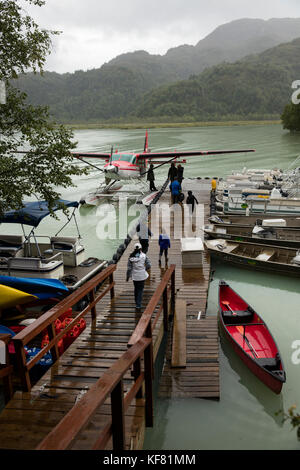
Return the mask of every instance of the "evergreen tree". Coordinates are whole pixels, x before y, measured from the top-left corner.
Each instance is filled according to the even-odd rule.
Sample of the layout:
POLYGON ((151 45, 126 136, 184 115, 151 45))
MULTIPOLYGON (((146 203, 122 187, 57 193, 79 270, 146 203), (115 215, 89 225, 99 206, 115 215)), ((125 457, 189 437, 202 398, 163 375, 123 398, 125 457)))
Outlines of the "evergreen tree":
MULTIPOLYGON (((48 201, 50 210, 59 196, 57 186, 66 187, 72 185, 72 175, 81 174, 82 170, 73 164, 73 158, 70 152, 75 146, 72 140, 73 136, 72 132, 50 121, 47 107, 36 107, 26 103, 26 94, 19 91, 11 84, 12 80, 30 70, 36 73, 42 73, 44 64, 51 47, 51 35, 58 34, 54 31, 41 30, 31 17, 22 8, 19 0, 0 0, 0 82, 6 86, 6 99, 4 104, 0 104, 0 214, 9 208, 15 209, 20 208, 25 197, 35 197, 48 201), (25 154, 16 153, 25 148, 29 151, 25 154)), ((31 4, 41 8, 45 4, 44 0, 25 0, 31 4)))
POLYGON ((281 117, 283 125, 283 128, 292 131, 300 131, 300 104, 289 103, 286 106, 281 117))

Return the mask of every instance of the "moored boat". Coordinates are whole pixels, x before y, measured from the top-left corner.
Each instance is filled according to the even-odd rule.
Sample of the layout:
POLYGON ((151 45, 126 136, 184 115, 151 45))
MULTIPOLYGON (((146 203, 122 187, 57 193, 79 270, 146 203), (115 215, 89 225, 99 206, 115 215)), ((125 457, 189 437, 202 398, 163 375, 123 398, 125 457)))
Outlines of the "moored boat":
POLYGON ((85 251, 79 231, 75 215, 75 211, 80 204, 76 201, 68 201, 59 199, 51 211, 46 201, 26 202, 21 209, 8 211, 0 218, 0 224, 17 224, 21 226, 23 235, 8 234, 5 228, 0 235, 0 275, 19 278, 34 278, 60 280, 71 291, 76 289, 107 266, 107 261, 94 258, 85 258, 85 251), (69 209, 73 207, 73 213, 67 214, 67 221, 59 231, 53 236, 36 234, 35 231, 42 220, 53 212, 69 209), (74 218, 77 231, 77 236, 63 236, 59 235, 63 228, 74 218), (30 227, 30 231, 26 235, 25 226, 30 227))
POLYGON ((300 276, 300 253, 296 248, 281 247, 273 245, 254 243, 229 241, 224 239, 212 239, 205 241, 205 245, 209 253, 227 263, 231 263, 240 267, 250 268, 259 271, 263 271, 280 274, 295 276, 300 276))
POLYGON ((210 238, 219 238, 221 237, 228 240, 265 244, 295 248, 300 248, 300 229, 288 229, 277 226, 264 226, 256 224, 252 226, 240 226, 224 224, 223 225, 217 224, 206 224, 203 229, 205 234, 210 238))
POLYGON ((278 348, 275 341, 266 324, 258 314, 224 281, 220 281, 219 286, 219 318, 221 327, 236 353, 250 370, 255 375, 268 387, 277 394, 281 392, 283 384, 286 380, 286 376, 282 359, 278 348))
POLYGON ((256 224, 258 220, 261 220, 262 226, 267 226, 280 227, 287 230, 292 229, 300 229, 300 217, 288 216, 284 216, 284 218, 276 218, 272 215, 263 214, 260 219, 258 219, 257 215, 248 216, 235 214, 226 215, 214 215, 209 218, 209 221, 214 224, 225 226, 230 225, 238 227, 248 227, 252 226, 256 224))

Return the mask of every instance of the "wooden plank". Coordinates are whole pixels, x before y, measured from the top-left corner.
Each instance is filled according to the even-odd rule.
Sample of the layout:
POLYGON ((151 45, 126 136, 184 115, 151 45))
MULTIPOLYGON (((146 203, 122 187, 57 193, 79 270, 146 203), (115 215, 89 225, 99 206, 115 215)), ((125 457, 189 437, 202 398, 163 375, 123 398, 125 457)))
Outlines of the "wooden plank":
POLYGON ((172 351, 171 368, 182 368, 186 367, 186 357, 187 353, 186 348, 186 301, 178 299, 176 300, 173 330, 172 351))

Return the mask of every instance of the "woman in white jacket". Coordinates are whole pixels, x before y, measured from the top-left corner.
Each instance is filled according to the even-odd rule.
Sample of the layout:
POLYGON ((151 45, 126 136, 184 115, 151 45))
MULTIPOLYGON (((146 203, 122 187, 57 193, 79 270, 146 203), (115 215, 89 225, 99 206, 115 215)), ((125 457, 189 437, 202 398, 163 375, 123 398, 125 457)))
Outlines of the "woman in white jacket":
POLYGON ((146 254, 142 252, 142 247, 140 243, 136 243, 134 251, 130 255, 128 260, 127 273, 127 281, 132 278, 134 285, 134 291, 136 307, 137 310, 140 311, 142 307, 142 300, 145 280, 149 277, 147 270, 151 268, 151 264, 149 259, 146 254))

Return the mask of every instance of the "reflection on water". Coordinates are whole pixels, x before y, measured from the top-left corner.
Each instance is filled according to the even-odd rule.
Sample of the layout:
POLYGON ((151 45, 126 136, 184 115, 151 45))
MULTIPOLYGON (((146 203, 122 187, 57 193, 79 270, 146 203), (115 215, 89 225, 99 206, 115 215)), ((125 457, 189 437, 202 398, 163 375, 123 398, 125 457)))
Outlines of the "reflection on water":
POLYGON ((248 368, 236 354, 233 354, 232 348, 224 333, 220 327, 219 329, 221 350, 224 356, 224 361, 227 361, 226 369, 231 368, 237 375, 239 384, 247 389, 247 390, 262 406, 264 413, 266 413, 275 421, 278 426, 283 426, 282 418, 275 414, 283 408, 283 401, 281 393, 278 395, 274 393, 255 376, 252 373, 248 368))
POLYGON ((260 314, 268 326, 280 350, 287 376, 287 380, 280 395, 276 395, 270 390, 253 374, 249 370, 232 349, 230 344, 223 334, 220 335, 220 401, 196 399, 178 399, 173 400, 157 398, 155 412, 155 428, 146 431, 145 449, 267 449, 299 449, 296 433, 288 422, 283 424, 281 416, 275 414, 281 410, 286 410, 294 403, 299 407, 300 366, 291 363, 292 343, 299 335, 299 305, 300 301, 299 280, 287 277, 254 272, 217 263, 211 267, 214 271, 213 280, 210 284, 207 315, 216 315, 218 306, 218 290, 219 280, 224 279, 260 314))

